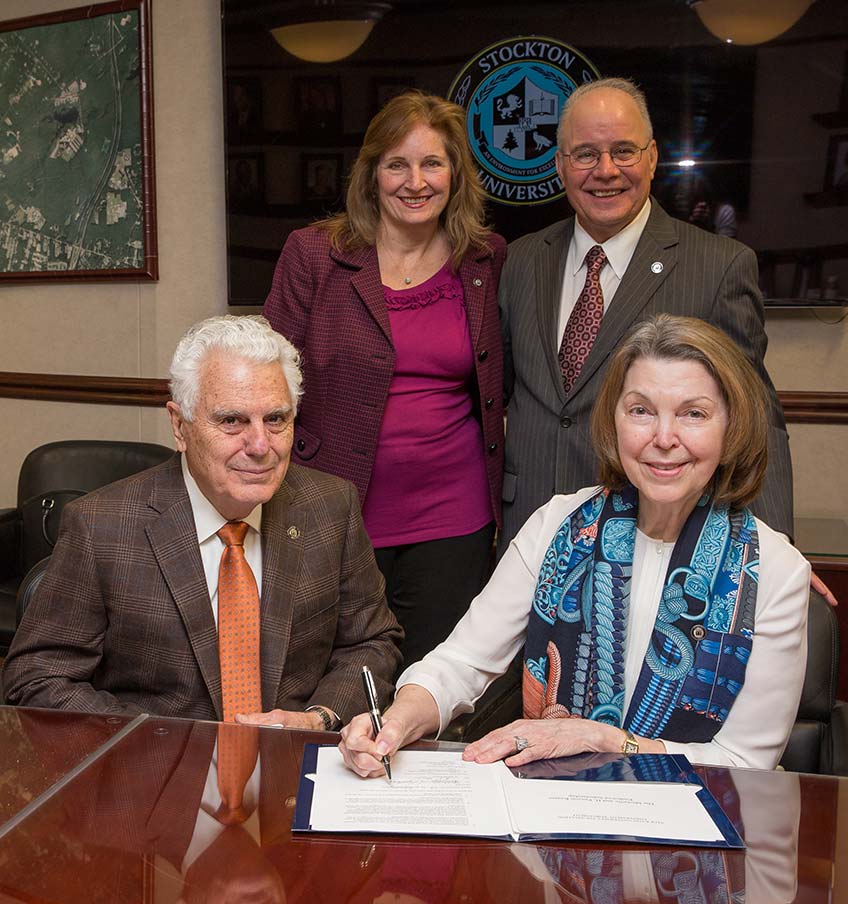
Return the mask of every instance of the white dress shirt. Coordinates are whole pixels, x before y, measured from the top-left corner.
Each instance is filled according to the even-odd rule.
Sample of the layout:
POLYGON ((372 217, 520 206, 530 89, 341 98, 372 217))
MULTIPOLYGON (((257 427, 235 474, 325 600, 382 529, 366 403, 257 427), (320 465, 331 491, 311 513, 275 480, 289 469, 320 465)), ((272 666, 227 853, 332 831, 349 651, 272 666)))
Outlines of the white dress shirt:
MULTIPOLYGON (((756 518, 760 546, 759 577, 754 636, 744 685, 721 728, 709 743, 679 743, 663 740, 669 753, 684 753, 691 762, 772 769, 778 763, 796 715, 806 667, 806 630, 810 568, 808 561, 780 535, 756 518)), ((557 495, 534 513, 511 543, 488 584, 475 599, 448 639, 423 659, 405 670, 396 685, 417 684, 433 695, 440 712, 440 732, 455 716, 469 711, 491 682, 504 672, 524 642, 538 575, 550 541, 564 519, 601 488, 589 487, 569 495, 557 495)), ((653 626, 671 550, 638 532, 636 542, 625 651, 625 712, 642 666, 653 626)))
MULTIPOLYGON (((181 461, 182 471, 193 514, 203 567, 216 626, 218 621, 218 580, 221 558, 225 545, 216 533, 227 521, 203 494, 189 471, 186 456, 182 454, 181 461)), ((260 597, 262 590, 262 565, 261 530, 262 506, 258 505, 243 519, 249 526, 244 541, 245 557, 253 572, 260 597)))
MULTIPOLYGON (((212 760, 208 769, 200 806, 191 840, 184 856, 180 871, 185 874, 198 857, 208 848, 228 826, 215 818, 215 814, 222 808, 223 802, 218 786, 217 766, 218 752, 218 745, 216 740, 212 760)), ((239 824, 241 828, 249 833, 258 846, 261 842, 258 805, 261 782, 260 756, 257 761, 253 771, 243 790, 242 806, 250 814, 244 822, 239 824)))
MULTIPOLYGON (((181 455, 181 467, 193 514, 204 571, 216 626, 218 622, 218 579, 221 557, 226 546, 216 533, 227 521, 203 494, 190 472, 185 455, 181 455)), ((226 826, 213 817, 222 803, 217 781, 217 741, 208 772, 192 838, 180 869, 184 874, 191 865, 214 841, 226 826)), ((258 505, 243 519, 249 526, 244 541, 245 557, 254 574, 260 596, 262 583, 261 522, 262 506, 258 505)), ((258 815, 256 808, 261 774, 259 757, 244 790, 243 805, 252 814, 242 827, 258 840, 259 836, 258 815)))
POLYGON ((587 268, 585 262, 586 253, 594 246, 600 244, 607 258, 607 262, 600 272, 600 280, 606 313, 634 253, 650 215, 651 203, 649 198, 639 213, 625 228, 604 243, 599 243, 588 234, 575 217, 574 233, 567 252, 563 279, 556 345, 558 351, 570 315, 585 284, 587 268))

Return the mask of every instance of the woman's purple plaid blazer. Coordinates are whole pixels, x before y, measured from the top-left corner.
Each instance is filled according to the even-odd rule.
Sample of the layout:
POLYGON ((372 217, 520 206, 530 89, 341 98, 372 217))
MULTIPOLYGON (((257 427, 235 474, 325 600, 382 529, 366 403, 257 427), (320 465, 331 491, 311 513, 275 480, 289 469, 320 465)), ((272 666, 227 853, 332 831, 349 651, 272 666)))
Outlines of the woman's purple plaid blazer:
MULTIPOLYGON (((292 460, 353 481, 363 501, 371 475, 385 404, 395 365, 395 355, 375 248, 341 252, 331 249, 327 232, 313 226, 292 232, 282 251, 263 311, 268 321, 303 353, 304 395, 297 419, 292 460)), ((476 374, 475 407, 481 422, 493 518, 500 527, 503 465, 503 405, 502 350, 497 301, 498 281, 507 250, 503 237, 490 236, 491 252, 470 252, 459 268, 473 347, 476 374)))

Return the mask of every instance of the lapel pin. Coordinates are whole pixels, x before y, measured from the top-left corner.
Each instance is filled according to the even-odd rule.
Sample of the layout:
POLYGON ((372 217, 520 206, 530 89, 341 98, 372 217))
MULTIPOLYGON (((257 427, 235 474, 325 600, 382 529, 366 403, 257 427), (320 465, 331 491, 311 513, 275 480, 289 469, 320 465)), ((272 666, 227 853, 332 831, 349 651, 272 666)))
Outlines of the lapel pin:
POLYGON ((295 526, 290 526, 287 530, 287 535, 292 539, 298 539, 300 535, 299 529, 295 526))
POLYGON ((478 287, 482 286, 482 281, 480 278, 476 278, 472 281, 476 287, 478 287))
POLYGON ((664 268, 663 262, 656 261, 651 264, 651 270, 654 274, 658 274, 662 272, 664 268))

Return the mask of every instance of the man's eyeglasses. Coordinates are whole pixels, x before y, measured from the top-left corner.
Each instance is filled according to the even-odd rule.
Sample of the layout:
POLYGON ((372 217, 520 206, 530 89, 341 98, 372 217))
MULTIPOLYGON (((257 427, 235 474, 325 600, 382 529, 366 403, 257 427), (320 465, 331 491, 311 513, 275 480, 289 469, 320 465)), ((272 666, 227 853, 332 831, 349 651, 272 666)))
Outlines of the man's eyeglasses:
POLYGON ((569 154, 562 153, 563 158, 568 158, 571 166, 576 169, 587 170, 592 169, 598 165, 604 153, 608 153, 613 163, 618 167, 631 167, 640 162, 643 153, 651 143, 650 139, 645 146, 641 147, 631 144, 623 144, 615 146, 608 151, 603 151, 593 147, 581 147, 569 154))

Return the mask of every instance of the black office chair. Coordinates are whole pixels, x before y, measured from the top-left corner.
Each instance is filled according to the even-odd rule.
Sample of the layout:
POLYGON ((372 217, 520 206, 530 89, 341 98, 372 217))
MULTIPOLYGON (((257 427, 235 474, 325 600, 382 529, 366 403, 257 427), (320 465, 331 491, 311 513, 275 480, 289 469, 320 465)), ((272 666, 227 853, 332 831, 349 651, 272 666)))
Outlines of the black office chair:
POLYGON ((837 701, 831 717, 831 734, 830 753, 832 758, 831 767, 831 774, 843 776, 848 776, 848 702, 837 701))
POLYGON ((51 559, 50 555, 46 556, 35 564, 27 573, 19 586, 16 598, 16 628, 20 624, 26 609, 34 596, 40 585, 51 559))
MULTIPOLYGON (((835 774, 848 774, 848 704, 836 700, 840 654, 839 625, 834 611, 821 595, 811 589, 808 614, 808 657, 804 684, 797 717, 781 761, 783 768, 790 771, 835 774)), ((774 676, 778 682, 781 676, 774 676)))
POLYGON ((43 445, 30 452, 22 464, 19 476, 17 508, 0 510, 0 655, 6 655, 16 627, 16 597, 23 578, 35 564, 50 554, 57 538, 61 512, 68 502, 90 491, 165 461, 173 455, 173 450, 158 444, 119 441, 71 440, 43 445))
POLYGON ((493 682, 477 703, 474 711, 457 717, 445 729, 440 736, 441 740, 469 743, 479 739, 489 732, 510 722, 522 718, 522 678, 523 660, 520 652, 512 662, 506 672, 493 682))

